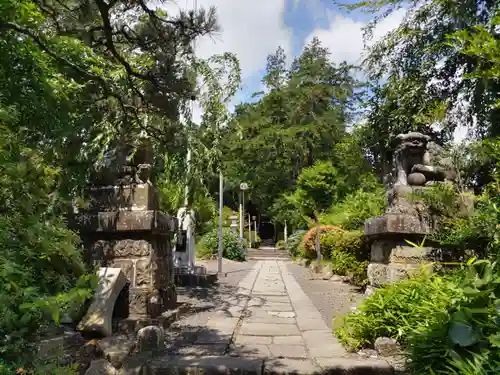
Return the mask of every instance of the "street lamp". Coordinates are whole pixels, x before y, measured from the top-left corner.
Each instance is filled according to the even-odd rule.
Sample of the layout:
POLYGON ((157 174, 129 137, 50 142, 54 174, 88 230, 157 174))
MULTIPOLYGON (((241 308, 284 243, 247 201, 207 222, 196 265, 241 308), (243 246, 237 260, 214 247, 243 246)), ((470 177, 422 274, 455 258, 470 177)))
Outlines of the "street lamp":
POLYGON ((240 210, 240 238, 244 239, 244 207, 245 191, 248 190, 248 184, 244 182, 243 181, 240 185, 241 194, 240 207, 239 212, 240 210))

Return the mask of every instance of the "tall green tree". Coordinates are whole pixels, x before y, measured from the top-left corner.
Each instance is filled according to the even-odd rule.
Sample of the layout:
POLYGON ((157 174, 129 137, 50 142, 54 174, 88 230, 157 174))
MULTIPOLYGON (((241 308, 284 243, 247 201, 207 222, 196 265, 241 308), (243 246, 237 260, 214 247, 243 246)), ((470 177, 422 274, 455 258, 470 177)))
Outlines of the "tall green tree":
POLYGON ((281 49, 268 58, 267 73, 263 81, 270 90, 257 103, 240 105, 236 109, 236 115, 224 137, 225 174, 233 181, 247 181, 250 185, 250 193, 261 212, 269 212, 272 204, 283 192, 291 191, 302 169, 312 165, 319 160, 331 160, 335 163, 337 157, 333 151, 336 144, 342 140, 346 133, 345 128, 351 117, 350 108, 358 82, 352 77, 352 67, 346 64, 335 65, 330 59, 330 52, 322 46, 318 39, 314 39, 294 61, 290 67, 285 66, 286 57, 281 49))
POLYGON ((498 134, 499 109, 492 106, 500 97, 499 81, 475 74, 495 60, 485 61, 483 55, 465 52, 449 41, 451 35, 469 34, 481 29, 491 31, 494 40, 498 38, 498 32, 492 22, 495 18, 497 2, 488 0, 448 0, 427 0, 422 2, 401 0, 370 1, 357 2, 347 7, 373 12, 374 18, 365 31, 368 39, 376 24, 396 10, 407 9, 402 23, 370 48, 364 65, 372 84, 373 96, 367 104, 368 110, 365 143, 379 172, 385 174, 392 158, 392 140, 398 133, 416 130, 434 134, 439 141, 444 142, 451 140, 453 132, 458 126, 465 126, 479 138, 498 134))

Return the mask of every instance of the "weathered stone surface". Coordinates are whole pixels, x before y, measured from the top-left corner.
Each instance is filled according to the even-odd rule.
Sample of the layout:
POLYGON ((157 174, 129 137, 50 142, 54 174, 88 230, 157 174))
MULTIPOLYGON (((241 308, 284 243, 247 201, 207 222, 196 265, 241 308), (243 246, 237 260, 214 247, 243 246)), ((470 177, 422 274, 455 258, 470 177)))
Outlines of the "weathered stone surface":
POLYGON ((258 307, 253 307, 249 309, 263 309, 267 311, 285 312, 289 312, 293 311, 293 309, 290 303, 280 303, 270 302, 272 303, 267 303, 262 306, 258 307))
POLYGON ((306 313, 302 314, 298 313, 296 319, 298 327, 301 331, 320 330, 324 330, 328 328, 325 324, 321 315, 317 312, 309 314, 306 313))
POLYGON ((378 354, 376 350, 375 349, 371 349, 367 348, 359 351, 358 350, 358 355, 362 356, 360 357, 371 358, 378 358, 378 354))
POLYGON ((380 239, 374 241, 371 246, 371 252, 370 256, 371 262, 384 263, 388 262, 390 258, 391 253, 394 248, 399 245, 400 242, 389 239, 380 239))
POLYGON ((171 326, 172 323, 177 319, 177 315, 170 316, 166 316, 162 315, 156 318, 151 318, 146 316, 132 317, 120 320, 118 323, 118 331, 120 334, 131 335, 136 335, 140 329, 148 326, 153 325, 161 327, 165 329, 171 326))
POLYGON ((463 193, 460 193, 460 198, 459 202, 460 206, 459 215, 461 217, 467 217, 472 215, 474 211, 474 197, 473 193, 467 192, 463 193))
POLYGON ((80 233, 90 233, 103 232, 114 233, 112 232, 155 231, 172 232, 175 230, 176 222, 174 218, 159 211, 150 210, 148 211, 126 211, 110 212, 84 213, 76 215, 75 220, 72 226, 80 229, 80 233))
POLYGON ((332 275, 332 278, 331 276, 330 281, 337 282, 343 282, 343 277, 338 275, 332 275))
POLYGON ((303 337, 308 350, 311 357, 315 358, 319 357, 323 358, 335 356, 344 356, 347 352, 345 350, 337 340, 330 329, 322 331, 318 330, 305 331, 301 333, 303 337))
POLYGON ((154 359, 149 364, 149 375, 162 375, 166 374, 187 375, 241 375, 260 375, 262 372, 263 361, 255 358, 242 358, 226 356, 208 356, 204 357, 186 356, 166 356, 154 359))
POLYGON ((142 258, 137 260, 135 264, 135 287, 142 287, 152 285, 152 279, 153 269, 156 265, 151 258, 142 258))
POLYGON ((224 355, 227 350, 228 346, 227 344, 192 344, 194 345, 189 345, 178 349, 176 355, 198 356, 215 356, 224 355))
POLYGON ((147 362, 151 357, 151 353, 146 352, 136 355, 129 356, 124 362, 122 366, 117 370, 116 375, 148 375, 147 368, 148 370, 147 362))
POLYGON ((391 338, 385 337, 380 337, 375 340, 374 347, 377 352, 380 356, 387 357, 399 355, 402 353, 401 348, 397 340, 391 338))
POLYGON ((342 375, 363 375, 367 374, 380 375, 394 375, 394 368, 388 364, 385 360, 373 359, 366 359, 358 360, 350 358, 334 357, 326 357, 322 358, 316 358, 317 363, 329 374, 342 375))
POLYGON ((272 339, 272 343, 278 345, 305 345, 305 343, 301 335, 299 336, 274 336, 272 339))
POLYGON ((390 263, 387 267, 387 283, 391 283, 406 279, 411 276, 421 271, 422 267, 432 267, 432 264, 423 265, 417 264, 408 264, 390 263))
POLYGON ((133 286, 134 282, 134 261, 130 259, 114 259, 110 261, 109 261, 107 265, 109 267, 116 268, 120 268, 124 274, 128 281, 129 285, 133 286))
POLYGON ((139 239, 126 238, 118 240, 98 240, 93 243, 90 249, 94 258, 99 259, 129 258, 140 257, 147 256, 152 253, 152 248, 150 242, 145 239, 139 239))
POLYGON ((291 335, 289 336, 299 335, 300 332, 295 324, 282 324, 256 323, 250 323, 244 322, 240 329, 240 334, 246 335, 267 336, 284 336, 291 335))
POLYGON ((97 360, 93 360, 90 365, 90 367, 86 370, 85 375, 117 375, 117 370, 105 359, 99 359, 97 360))
POLYGON ((421 263, 433 259, 435 255, 438 257, 438 255, 433 247, 419 247, 399 245, 393 248, 390 255, 389 261, 392 263, 421 263))
POLYGON ((228 353, 232 356, 238 357, 253 358, 272 358, 272 354, 269 348, 270 347, 266 345, 256 344, 247 344, 243 345, 239 344, 232 344, 228 353))
MULTIPOLYGON (((420 271, 422 266, 419 264, 407 263, 409 264, 397 263, 390 263, 386 264, 380 263, 369 263, 367 270, 367 274, 369 282, 372 287, 378 288, 386 284, 395 282, 406 279, 410 276, 415 274, 420 271)), ((432 263, 427 266, 432 267, 432 263)))
POLYGON ((164 332, 162 328, 158 326, 147 326, 139 330, 137 336, 138 343, 137 344, 140 353, 158 350, 162 348, 164 343, 164 332))
POLYGON ((303 374, 305 375, 320 374, 322 373, 321 368, 313 364, 310 360, 288 359, 282 358, 284 359, 274 359, 266 360, 264 364, 264 369, 263 374, 268 375, 303 374))
POLYGON ((47 339, 41 340, 38 346, 38 351, 37 353, 40 358, 44 358, 57 357, 61 356, 64 350, 64 345, 65 343, 63 334, 55 337, 47 339))
POLYGON ((379 287, 387 283, 388 279, 387 271, 388 265, 380 263, 370 263, 367 268, 367 275, 369 282, 372 287, 379 287))
POLYGON ((99 350, 103 353, 104 357, 116 368, 120 368, 129 354, 130 354, 133 349, 135 345, 134 341, 127 337, 122 335, 117 336, 113 336, 107 337, 99 341, 98 346, 99 350))
POLYGON ((88 192, 88 198, 89 206, 86 210, 95 212, 106 211, 111 211, 128 210, 132 211, 143 210, 157 210, 159 206, 158 196, 155 187, 150 183, 138 184, 115 186, 103 186, 91 188, 88 192))
POLYGON ((408 175, 408 183, 411 185, 420 186, 424 186, 426 182, 426 179, 425 175, 421 173, 416 172, 408 175))
MULTIPOLYGON (((237 334, 233 341, 235 344, 242 345, 268 345, 272 343, 273 341, 273 337, 267 336, 253 336, 243 335, 237 334)), ((291 337, 295 337, 293 336, 286 336, 285 338, 291 337)))
POLYGON ((392 213, 389 213, 366 220, 365 224, 364 232, 366 236, 376 236, 392 234, 392 235, 403 234, 419 234, 423 235, 431 233, 431 229, 417 217, 410 215, 392 213))
POLYGON ((304 345, 277 344, 273 344, 268 346, 271 353, 273 357, 278 358, 307 358, 307 354, 306 349, 304 345))
POLYGON ((99 269, 98 274, 99 281, 91 304, 87 312, 78 325, 79 331, 98 333, 108 337, 112 334, 112 318, 114 306, 120 292, 127 283, 127 279, 120 268, 110 268, 104 267, 99 269))

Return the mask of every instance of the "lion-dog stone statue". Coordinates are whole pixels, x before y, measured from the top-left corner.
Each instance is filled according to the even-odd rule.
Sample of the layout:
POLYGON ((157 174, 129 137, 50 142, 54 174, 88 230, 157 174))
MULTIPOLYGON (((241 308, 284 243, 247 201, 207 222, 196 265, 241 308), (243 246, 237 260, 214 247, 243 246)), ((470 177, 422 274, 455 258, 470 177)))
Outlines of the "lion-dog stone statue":
POLYGON ((394 166, 396 170, 396 180, 395 185, 403 185, 420 186, 429 185, 436 181, 449 182, 455 182, 457 174, 451 159, 443 156, 444 151, 442 147, 432 141, 429 136, 416 132, 412 132, 405 134, 401 134, 396 137, 398 145, 395 151, 394 160, 394 166))

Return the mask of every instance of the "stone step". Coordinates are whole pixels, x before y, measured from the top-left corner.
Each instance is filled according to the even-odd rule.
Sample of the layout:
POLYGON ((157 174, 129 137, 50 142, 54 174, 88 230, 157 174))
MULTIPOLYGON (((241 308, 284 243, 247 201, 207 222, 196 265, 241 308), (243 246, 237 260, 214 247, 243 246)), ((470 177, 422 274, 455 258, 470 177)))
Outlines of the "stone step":
POLYGON ((150 360, 147 364, 147 374, 153 375, 190 374, 199 374, 222 375, 235 374, 256 375, 279 374, 313 375, 346 375, 350 374, 369 375, 394 375, 394 369, 384 360, 359 360, 347 358, 325 358, 321 364, 315 364, 309 360, 281 358, 267 359, 252 358, 251 356, 241 357, 219 356, 185 356, 165 355, 150 360))
POLYGON ((247 251, 247 258, 250 259, 279 259, 281 260, 290 259, 290 258, 286 251, 280 250, 273 250, 251 249, 247 251))

